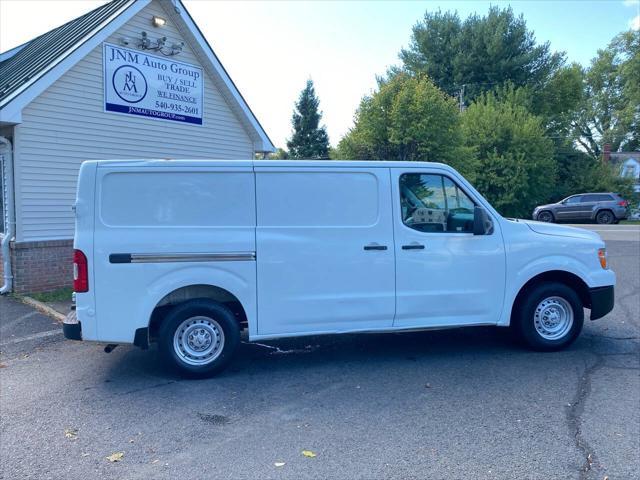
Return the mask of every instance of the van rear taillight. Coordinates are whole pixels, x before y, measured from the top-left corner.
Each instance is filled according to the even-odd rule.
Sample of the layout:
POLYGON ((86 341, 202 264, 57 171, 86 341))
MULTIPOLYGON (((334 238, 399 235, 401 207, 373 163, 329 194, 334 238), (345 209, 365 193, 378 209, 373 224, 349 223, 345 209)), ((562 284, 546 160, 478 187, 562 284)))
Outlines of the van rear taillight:
POLYGON ((73 288, 76 293, 81 293, 89 291, 88 270, 88 265, 86 255, 80 250, 75 249, 73 256, 73 288))
POLYGON ((623 200, 618 202, 618 205, 626 208, 628 206, 628 202, 625 200, 623 200))

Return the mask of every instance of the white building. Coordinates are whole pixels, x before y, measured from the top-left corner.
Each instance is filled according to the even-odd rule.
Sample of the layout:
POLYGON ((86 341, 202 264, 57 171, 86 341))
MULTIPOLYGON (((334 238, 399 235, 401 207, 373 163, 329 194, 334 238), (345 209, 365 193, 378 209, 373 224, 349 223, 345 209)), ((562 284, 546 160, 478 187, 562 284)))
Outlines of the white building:
POLYGON ((634 152, 617 152, 609 154, 609 161, 620 168, 620 176, 624 178, 630 178, 635 180, 634 189, 636 193, 640 193, 640 151, 634 152))
POLYGON ((3 221, 0 225, 3 247, 2 278, 18 292, 55 289, 70 284, 72 241, 74 222, 72 207, 75 197, 76 177, 81 162, 90 159, 173 158, 250 159, 258 152, 274 151, 273 145, 180 0, 114 0, 81 17, 0 55, 0 139, 2 151, 3 221))

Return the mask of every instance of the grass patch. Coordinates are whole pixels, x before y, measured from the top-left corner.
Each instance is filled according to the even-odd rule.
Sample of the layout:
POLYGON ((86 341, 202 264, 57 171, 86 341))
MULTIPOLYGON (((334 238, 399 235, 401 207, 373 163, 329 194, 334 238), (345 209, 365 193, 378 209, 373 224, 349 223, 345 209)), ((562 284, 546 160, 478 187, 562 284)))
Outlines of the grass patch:
POLYGON ((60 302, 71 301, 72 292, 73 292, 72 288, 64 288, 49 292, 34 293, 28 295, 35 300, 45 303, 54 302, 60 302))
POLYGON ((640 225, 640 220, 622 220, 621 219, 620 224, 631 225, 640 225))

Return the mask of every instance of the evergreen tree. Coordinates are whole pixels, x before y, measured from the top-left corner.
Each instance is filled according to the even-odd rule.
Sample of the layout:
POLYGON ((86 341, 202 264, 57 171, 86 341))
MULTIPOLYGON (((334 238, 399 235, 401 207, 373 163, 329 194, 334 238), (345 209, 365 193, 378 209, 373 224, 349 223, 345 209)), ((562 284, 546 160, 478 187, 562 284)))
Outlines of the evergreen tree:
POLYGON ((318 109, 319 105, 319 99, 317 98, 312 80, 308 80, 305 88, 301 93, 295 107, 292 118, 293 135, 287 143, 289 158, 296 159, 329 159, 329 141, 325 126, 319 126, 320 121, 322 114, 318 109))

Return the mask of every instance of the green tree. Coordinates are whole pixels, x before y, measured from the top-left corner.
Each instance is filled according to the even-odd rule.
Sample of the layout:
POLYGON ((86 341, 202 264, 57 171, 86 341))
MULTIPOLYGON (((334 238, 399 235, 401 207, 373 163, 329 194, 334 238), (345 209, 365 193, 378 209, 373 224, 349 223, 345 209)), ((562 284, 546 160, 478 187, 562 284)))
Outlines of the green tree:
POLYGON ((415 73, 422 72, 427 74, 437 86, 450 95, 456 96, 464 85, 465 101, 471 102, 480 95, 506 82, 510 82, 518 87, 529 85, 538 90, 545 86, 564 62, 564 53, 552 53, 548 42, 538 46, 532 31, 528 30, 524 18, 515 16, 511 8, 491 7, 486 16, 471 15, 462 22, 456 13, 445 12, 425 13, 424 19, 414 26, 409 47, 400 52, 404 70, 415 73))
POLYGON ((462 169, 467 158, 462 143, 459 114, 455 100, 437 88, 426 75, 415 76, 405 73, 400 73, 387 79, 379 79, 379 89, 370 96, 363 98, 356 114, 354 126, 339 143, 334 158, 349 159, 396 160, 413 161, 430 161, 446 163, 462 169))
POLYGON ((557 171, 552 141, 545 136, 545 128, 541 119, 533 115, 523 106, 515 102, 498 98, 496 94, 489 93, 483 95, 465 111, 462 117, 462 128, 465 144, 474 151, 475 158, 470 176, 475 185, 502 214, 509 216, 528 216, 535 205, 548 199, 553 192, 557 171))
POLYGON ((611 151, 631 150, 640 147, 640 36, 632 32, 627 32, 617 36, 606 49, 599 50, 597 55, 583 74, 583 102, 576 114, 572 125, 574 138, 581 147, 596 160, 602 156, 602 149, 605 144, 611 144, 611 151))
POLYGON ((271 153, 268 155, 268 159, 273 160, 285 160, 289 158, 289 155, 287 151, 281 148, 277 148, 275 152, 271 153))
POLYGON ((305 89, 303 89, 296 104, 292 117, 292 121, 293 133, 291 138, 287 143, 289 159, 327 159, 329 152, 329 140, 325 125, 320 127, 320 122, 322 114, 319 110, 319 100, 316 95, 312 79, 308 80, 305 89))
POLYGON ((585 192, 619 192, 623 198, 630 200, 634 199, 633 189, 634 179, 621 177, 619 167, 605 164, 601 159, 595 159, 586 153, 574 149, 568 144, 568 152, 563 152, 568 161, 558 163, 558 178, 556 190, 551 199, 555 201, 576 193, 585 192))

